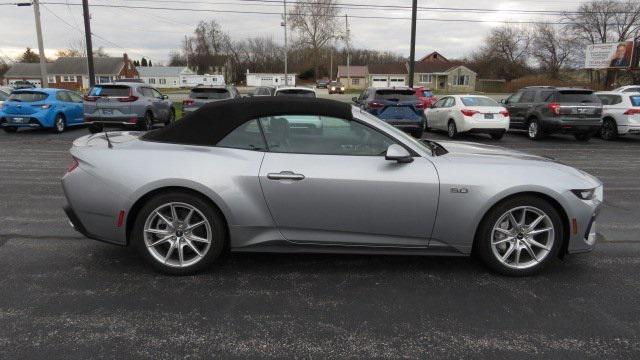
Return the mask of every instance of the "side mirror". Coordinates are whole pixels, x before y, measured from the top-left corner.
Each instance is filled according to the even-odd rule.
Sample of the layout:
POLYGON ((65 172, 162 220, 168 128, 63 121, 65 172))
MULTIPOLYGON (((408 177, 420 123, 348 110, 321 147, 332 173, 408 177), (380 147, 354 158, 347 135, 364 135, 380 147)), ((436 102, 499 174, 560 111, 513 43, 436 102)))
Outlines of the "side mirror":
POLYGON ((399 163, 409 163, 413 161, 413 158, 409 152, 403 147, 397 144, 393 144, 388 147, 386 152, 385 159, 391 161, 396 161, 399 163))
POLYGON ((167 100, 169 98, 168 95, 162 95, 162 99, 165 100, 167 100))
POLYGON ((358 98, 356 97, 352 97, 352 99, 351 99, 354 103, 358 103, 358 98))
POLYGON ((507 100, 506 99, 502 99, 501 98, 500 103, 505 104, 507 104, 507 100))

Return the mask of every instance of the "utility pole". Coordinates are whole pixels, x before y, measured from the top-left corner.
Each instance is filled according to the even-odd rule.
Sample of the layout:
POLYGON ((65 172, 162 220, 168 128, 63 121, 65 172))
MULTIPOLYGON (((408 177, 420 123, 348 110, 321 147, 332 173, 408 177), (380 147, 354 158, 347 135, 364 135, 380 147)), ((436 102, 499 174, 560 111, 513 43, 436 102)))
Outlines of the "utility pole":
POLYGON ((333 71, 333 44, 331 44, 330 53, 330 65, 329 80, 332 81, 333 81, 333 75, 332 77, 333 71))
POLYGON ((345 38, 347 50, 347 64, 346 62, 347 70, 347 89, 351 88, 350 67, 350 32, 348 22, 348 16, 349 15, 345 14, 345 30, 346 28, 345 38))
POLYGON ((40 70, 42 79, 41 80, 41 88, 48 88, 48 76, 46 66, 46 57, 45 55, 43 41, 41 25, 41 21, 39 5, 39 0, 33 0, 33 6, 35 18, 35 24, 36 28, 37 38, 39 53, 40 70))
POLYGON ((84 21, 85 32, 87 56, 88 73, 89 79, 89 86, 92 87, 95 85, 95 76, 93 56, 92 43, 92 37, 90 25, 90 16, 89 11, 88 0, 82 0, 83 13, 84 21))
POLYGON ((412 12, 411 35, 410 53, 409 66, 409 87, 413 87, 414 83, 415 61, 415 53, 416 33, 417 11, 417 0, 412 0, 412 12))
POLYGON ((285 86, 288 86, 288 50, 287 27, 287 17, 286 0, 283 0, 283 20, 282 25, 284 28, 284 68, 285 86))

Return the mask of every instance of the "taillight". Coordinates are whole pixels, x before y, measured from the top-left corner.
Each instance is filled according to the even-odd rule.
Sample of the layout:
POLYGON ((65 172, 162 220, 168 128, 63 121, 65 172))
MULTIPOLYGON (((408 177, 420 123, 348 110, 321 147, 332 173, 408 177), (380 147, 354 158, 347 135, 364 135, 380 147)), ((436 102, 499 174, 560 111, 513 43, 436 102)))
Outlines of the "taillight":
POLYGON ((372 101, 368 103, 368 106, 371 108, 380 108, 384 107, 384 104, 374 101, 372 101))
POLYGON ((474 115, 479 113, 479 111, 467 109, 462 109, 461 111, 463 115, 470 117, 474 116, 474 115))
POLYGON ((195 103, 193 99, 186 99, 184 100, 183 101, 183 106, 190 106, 194 104, 195 103))
POLYGON ((123 102, 134 102, 138 100, 138 97, 133 95, 133 92, 131 88, 129 88, 129 94, 127 97, 119 98, 118 97, 118 101, 123 102))
POLYGON ((640 114, 640 108, 631 108, 624 112, 624 115, 635 115, 640 114))
POLYGON ((418 102, 416 105, 416 108, 419 109, 425 109, 425 107, 423 103, 422 102, 418 102))
POLYGON ((505 117, 509 117, 510 115, 508 111, 506 110, 502 110, 504 111, 500 111, 500 114, 505 117))
POLYGON ((551 112, 552 113, 556 115, 560 115, 560 104, 556 103, 550 103, 548 106, 548 107, 551 112))
POLYGON ((84 96, 84 100, 89 102, 93 102, 97 101, 98 97, 86 95, 84 96))
POLYGON ((76 158, 72 158, 72 162, 67 166, 67 173, 69 173, 76 169, 79 165, 79 163, 76 158))

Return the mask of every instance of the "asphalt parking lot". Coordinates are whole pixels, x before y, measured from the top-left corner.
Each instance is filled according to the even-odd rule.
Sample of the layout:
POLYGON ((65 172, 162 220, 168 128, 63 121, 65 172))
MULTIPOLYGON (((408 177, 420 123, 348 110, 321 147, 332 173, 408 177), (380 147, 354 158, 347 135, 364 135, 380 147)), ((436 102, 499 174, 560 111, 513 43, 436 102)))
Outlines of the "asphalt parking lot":
MULTIPOLYGON (((0 308, 0 359, 37 358, 140 357, 144 358, 209 357, 401 358, 447 357, 454 358, 640 358, 640 137, 608 142, 597 139, 581 144, 569 136, 557 136, 531 143, 523 133, 511 133, 498 143, 482 135, 468 136, 461 140, 495 144, 553 158, 596 175, 605 183, 605 207, 599 219, 600 242, 594 252, 565 258, 537 277, 518 279, 495 276, 472 259, 377 256, 230 254, 208 272, 194 277, 165 277, 144 266, 134 251, 85 239, 71 229, 61 208, 64 201, 59 181, 69 161, 68 150, 73 140, 89 132, 81 128, 57 135, 43 131, 0 132, 0 308)), ((426 133, 426 138, 445 139, 444 134, 426 133)))

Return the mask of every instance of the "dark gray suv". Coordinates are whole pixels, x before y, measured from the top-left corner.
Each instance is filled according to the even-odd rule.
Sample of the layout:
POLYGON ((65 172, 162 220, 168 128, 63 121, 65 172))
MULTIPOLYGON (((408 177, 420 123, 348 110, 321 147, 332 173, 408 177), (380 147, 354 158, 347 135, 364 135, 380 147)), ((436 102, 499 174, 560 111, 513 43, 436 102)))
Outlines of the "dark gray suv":
POLYGON ((156 89, 148 85, 140 83, 112 83, 95 85, 84 98, 84 113, 85 123, 89 124, 89 129, 91 133, 101 132, 105 126, 133 127, 139 130, 149 130, 159 121, 166 125, 175 121, 175 110, 172 103, 167 96, 162 94, 156 89))
POLYGON ((510 115, 510 128, 527 130, 530 139, 537 140, 548 134, 557 133, 569 133, 574 135, 577 140, 587 141, 598 131, 602 124, 602 104, 592 90, 575 88, 567 88, 543 86, 539 87, 526 87, 515 93, 503 101, 510 115))

